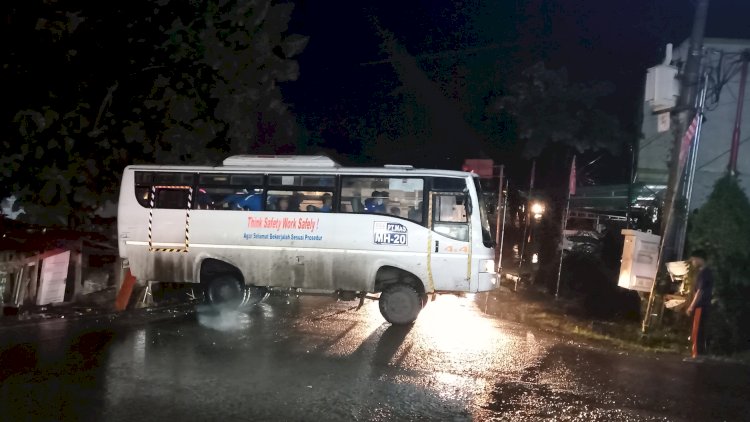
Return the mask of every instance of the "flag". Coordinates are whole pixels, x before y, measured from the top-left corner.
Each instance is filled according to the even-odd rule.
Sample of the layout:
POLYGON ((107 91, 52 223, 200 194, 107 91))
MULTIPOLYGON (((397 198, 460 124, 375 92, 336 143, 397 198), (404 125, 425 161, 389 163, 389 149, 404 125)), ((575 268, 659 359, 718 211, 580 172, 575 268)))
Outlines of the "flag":
POLYGON ((569 195, 575 195, 576 193, 576 158, 575 154, 572 161, 571 168, 569 178, 569 195))
POLYGON ((683 137, 680 145, 679 158, 679 169, 681 173, 686 163, 687 156, 690 149, 691 144, 695 136, 697 128, 698 120, 701 116, 697 113, 687 130, 683 137))

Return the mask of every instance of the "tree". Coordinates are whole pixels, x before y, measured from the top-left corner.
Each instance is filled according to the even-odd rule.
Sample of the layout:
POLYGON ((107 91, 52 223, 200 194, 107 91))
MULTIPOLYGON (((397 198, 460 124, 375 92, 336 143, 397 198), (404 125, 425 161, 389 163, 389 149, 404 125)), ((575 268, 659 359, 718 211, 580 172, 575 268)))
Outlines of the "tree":
POLYGON ((750 202, 736 179, 728 175, 718 180, 708 200, 692 218, 689 239, 691 249, 704 249, 709 257, 709 265, 713 268, 715 279, 715 296, 718 300, 718 306, 711 319, 712 335, 715 346, 714 351, 733 352, 750 349, 750 335, 747 328, 750 323, 750 305, 747 299, 750 294, 750 202))
POLYGON ((491 117, 503 120, 504 115, 509 116, 514 128, 516 138, 522 141, 523 155, 528 158, 538 157, 550 144, 561 144, 581 152, 593 150, 604 150, 613 154, 619 153, 623 143, 623 137, 617 119, 601 110, 597 101, 610 93, 611 87, 604 83, 578 84, 570 83, 565 70, 551 70, 546 68, 543 63, 538 63, 523 72, 521 79, 510 85, 505 93, 497 98, 493 112, 500 114, 491 117))
POLYGON ((166 72, 161 71, 153 86, 154 94, 146 104, 148 110, 155 110, 163 117, 161 135, 157 143, 157 158, 161 161, 182 161, 180 157, 199 159, 206 148, 212 146, 238 154, 253 152, 270 153, 293 148, 295 122, 283 101, 278 83, 296 80, 299 74, 298 64, 292 58, 300 53, 307 44, 308 38, 296 34, 285 36, 293 5, 288 3, 273 5, 271 1, 255 2, 241 0, 233 2, 199 2, 176 17, 167 31, 169 38, 161 47, 172 65, 162 64, 166 72))
POLYGON ((121 169, 127 164, 141 162, 178 163, 210 163, 229 153, 272 152, 293 149, 295 121, 283 101, 278 83, 297 79, 299 67, 293 58, 305 48, 307 37, 285 34, 293 6, 270 1, 227 0, 202 2, 162 0, 155 2, 126 2, 115 7, 94 2, 66 10, 56 2, 41 2, 33 7, 11 9, 5 30, 30 43, 8 47, 12 65, 6 64, 2 69, 6 91, 12 94, 2 109, 6 123, 2 142, 5 152, 0 159, 0 197, 16 196, 28 215, 37 222, 73 226, 116 198, 121 169))

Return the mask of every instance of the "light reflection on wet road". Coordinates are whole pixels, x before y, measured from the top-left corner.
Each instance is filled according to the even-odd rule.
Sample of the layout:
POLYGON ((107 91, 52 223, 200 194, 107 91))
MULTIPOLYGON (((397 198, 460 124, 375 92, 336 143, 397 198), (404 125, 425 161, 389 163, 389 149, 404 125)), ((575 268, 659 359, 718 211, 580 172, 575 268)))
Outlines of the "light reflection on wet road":
POLYGON ((352 302, 335 303, 326 298, 275 298, 246 312, 217 314, 204 312, 168 315, 139 322, 51 321, 35 326, 0 329, 0 420, 301 420, 308 421, 351 420, 740 420, 750 408, 750 368, 718 363, 688 363, 676 356, 631 355, 607 351, 537 331, 491 316, 502 309, 501 301, 482 295, 472 298, 442 296, 427 305, 414 327, 392 327, 383 321, 374 302, 355 312, 352 302))

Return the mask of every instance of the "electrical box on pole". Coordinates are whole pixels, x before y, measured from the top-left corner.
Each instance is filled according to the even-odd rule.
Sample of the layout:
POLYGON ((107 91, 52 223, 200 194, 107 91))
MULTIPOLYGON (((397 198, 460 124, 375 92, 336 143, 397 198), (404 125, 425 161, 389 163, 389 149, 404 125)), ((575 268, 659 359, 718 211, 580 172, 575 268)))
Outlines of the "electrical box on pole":
POLYGON ((665 111, 675 107, 679 94, 679 83, 676 77, 678 71, 676 67, 670 65, 662 64, 648 69, 646 80, 645 95, 645 99, 651 108, 653 112, 665 111))
POLYGON ((650 292, 656 277, 658 268, 658 260, 660 240, 660 236, 647 232, 643 232, 627 229, 623 229, 624 242, 620 272, 618 280, 618 286, 628 289, 645 292, 650 292))

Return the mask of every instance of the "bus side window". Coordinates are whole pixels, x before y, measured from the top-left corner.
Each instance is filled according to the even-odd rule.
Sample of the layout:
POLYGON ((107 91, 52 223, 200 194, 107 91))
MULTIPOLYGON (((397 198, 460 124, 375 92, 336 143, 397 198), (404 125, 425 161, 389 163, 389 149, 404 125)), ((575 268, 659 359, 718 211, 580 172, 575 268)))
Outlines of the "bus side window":
POLYGON ((309 212, 332 212, 332 193, 328 192, 314 191, 297 191, 275 190, 269 190, 266 203, 266 209, 270 211, 309 212))
POLYGON ((150 207, 151 193, 151 187, 154 183, 154 173, 150 172, 136 171, 134 174, 135 192, 136 198, 139 204, 143 207, 148 208, 150 207))
POLYGON ((456 240, 469 241, 469 228, 465 202, 466 196, 459 194, 438 194, 433 195, 433 227, 434 231, 456 240))
POLYGON ((200 209, 219 210, 261 211, 263 207, 263 191, 261 187, 263 183, 263 176, 255 174, 208 174, 200 174, 198 189, 195 196, 196 208, 200 209))
POLYGON ((157 189, 154 204, 155 208, 170 209, 186 209, 188 205, 188 190, 184 189, 176 189, 165 188, 161 189, 157 189))
MULTIPOLYGON (((149 208, 153 205, 154 208, 171 209, 184 209, 189 206, 192 207, 193 203, 188 204, 190 188, 194 185, 196 173, 174 172, 148 172, 136 171, 134 176, 135 180, 135 190, 136 198, 139 204, 144 207, 149 208)), ((194 202, 198 199, 194 192, 192 201, 194 202)))
POLYGON ((307 212, 333 212, 333 197, 336 179, 333 175, 318 174, 298 175, 273 174, 268 176, 268 183, 269 189, 266 202, 266 209, 274 211, 307 212))
POLYGON ((341 212, 378 214, 410 219, 421 224, 422 220, 421 203, 423 197, 424 179, 411 177, 406 178, 345 176, 342 180, 341 193, 341 212))
POLYGON ((144 207, 150 207, 150 188, 146 186, 136 186, 135 191, 136 197, 139 204, 144 207))

